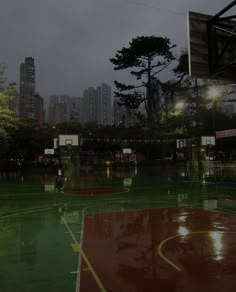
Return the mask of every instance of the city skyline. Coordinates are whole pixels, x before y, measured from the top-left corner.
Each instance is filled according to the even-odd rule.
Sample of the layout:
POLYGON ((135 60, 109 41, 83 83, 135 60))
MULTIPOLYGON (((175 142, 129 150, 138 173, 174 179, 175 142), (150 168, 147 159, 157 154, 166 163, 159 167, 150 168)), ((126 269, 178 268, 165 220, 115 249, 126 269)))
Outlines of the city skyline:
MULTIPOLYGON (((144 35, 153 35, 169 37, 172 43, 178 45, 174 51, 177 56, 182 49, 187 48, 187 36, 186 17, 189 10, 210 14, 215 14, 231 1, 214 0, 214 5, 201 0, 197 1, 190 0, 166 1, 158 4, 152 1, 136 1, 130 0, 114 1, 103 0, 99 3, 94 0, 78 2, 74 0, 59 2, 54 0, 41 2, 25 0, 13 3, 6 0, 2 0, 0 15, 3 24, 0 28, 0 34, 3 41, 0 50, 0 63, 5 63, 8 67, 6 74, 8 78, 8 83, 13 82, 19 83, 19 77, 18 66, 24 57, 31 56, 35 59, 36 73, 36 89, 42 96, 47 98, 55 93, 61 95, 66 94, 74 96, 81 96, 84 89, 90 86, 106 83, 114 89, 113 81, 116 79, 122 81, 130 78, 128 72, 115 72, 109 58, 114 57, 116 51, 127 45, 134 37, 144 35), (40 17, 40 21, 35 21, 35 10, 40 17)), ((168 72, 162 78, 172 78, 168 72)))
POLYGON ((141 106, 139 110, 128 110, 123 106, 118 106, 118 98, 112 99, 111 92, 111 87, 104 83, 95 87, 89 87, 83 91, 83 97, 74 97, 66 95, 56 95, 50 96, 49 101, 49 107, 47 113, 47 122, 52 125, 54 125, 65 122, 78 122, 83 125, 89 122, 94 122, 102 126, 110 125, 114 125, 118 126, 121 123, 126 126, 130 126, 134 125, 137 119, 135 113, 139 111, 145 114, 145 109, 141 106))
POLYGON ((54 125, 59 123, 72 121, 75 122, 79 122, 82 124, 89 122, 96 122, 100 125, 111 125, 113 119, 112 108, 113 108, 112 104, 111 87, 104 83, 94 88, 95 87, 90 87, 84 90, 83 97, 74 97, 62 95, 63 96, 50 96, 50 99, 48 111, 48 119, 49 123, 54 125))

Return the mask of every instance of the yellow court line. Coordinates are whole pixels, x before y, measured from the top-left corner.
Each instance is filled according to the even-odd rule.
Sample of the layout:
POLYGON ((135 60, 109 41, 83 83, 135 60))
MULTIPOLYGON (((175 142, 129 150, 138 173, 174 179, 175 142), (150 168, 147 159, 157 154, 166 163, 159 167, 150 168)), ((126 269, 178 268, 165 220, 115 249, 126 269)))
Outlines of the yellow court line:
POLYGON ((158 254, 161 258, 175 269, 181 272, 182 270, 182 269, 171 261, 163 254, 162 249, 165 243, 175 238, 181 237, 185 237, 189 236, 193 234, 198 234, 205 233, 216 232, 230 234, 236 234, 236 231, 226 231, 212 230, 210 231, 200 231, 190 232, 185 236, 178 234, 172 236, 167 238, 161 242, 158 246, 158 254))
POLYGON ((62 215, 61 219, 65 225, 75 244, 79 247, 80 253, 85 262, 86 262, 87 266, 91 272, 92 276, 93 274, 94 279, 102 292, 106 292, 106 290, 102 283, 97 274, 93 268, 91 264, 86 255, 82 249, 81 246, 74 235, 72 231, 68 225, 64 217, 62 215))

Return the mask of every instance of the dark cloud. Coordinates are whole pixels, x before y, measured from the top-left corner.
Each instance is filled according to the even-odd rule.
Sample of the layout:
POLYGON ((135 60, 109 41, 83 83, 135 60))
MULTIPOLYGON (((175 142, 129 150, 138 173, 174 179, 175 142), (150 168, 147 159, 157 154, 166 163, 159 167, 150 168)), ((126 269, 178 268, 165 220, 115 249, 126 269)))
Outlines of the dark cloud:
POLYGON ((112 71, 114 70, 108 59, 114 56, 116 50, 128 45, 129 41, 134 37, 142 35, 157 35, 169 37, 173 43, 178 44, 177 51, 187 47, 186 14, 189 10, 213 14, 217 12, 230 2, 225 0, 206 1, 202 0, 168 0, 164 1, 142 0, 52 0, 0 0, 0 37, 1 41, 0 52, 0 62, 7 62, 9 81, 19 81, 19 66, 26 56, 31 56, 35 58, 36 66, 36 88, 42 95, 47 96, 51 94, 67 94, 79 96, 87 86, 96 86, 104 81, 112 85, 113 79, 126 78, 127 74, 112 71))

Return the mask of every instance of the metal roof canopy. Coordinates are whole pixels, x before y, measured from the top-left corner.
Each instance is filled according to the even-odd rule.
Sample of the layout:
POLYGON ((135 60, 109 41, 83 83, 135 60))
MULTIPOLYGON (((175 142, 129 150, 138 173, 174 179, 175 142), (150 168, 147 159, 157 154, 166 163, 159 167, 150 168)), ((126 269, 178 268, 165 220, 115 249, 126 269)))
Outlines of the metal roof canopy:
POLYGON ((221 17, 234 6, 236 5, 236 0, 228 5, 214 16, 193 12, 188 12, 188 37, 189 59, 189 74, 193 77, 209 79, 220 79, 228 81, 232 83, 236 82, 236 22, 232 19, 236 19, 236 15, 221 17))

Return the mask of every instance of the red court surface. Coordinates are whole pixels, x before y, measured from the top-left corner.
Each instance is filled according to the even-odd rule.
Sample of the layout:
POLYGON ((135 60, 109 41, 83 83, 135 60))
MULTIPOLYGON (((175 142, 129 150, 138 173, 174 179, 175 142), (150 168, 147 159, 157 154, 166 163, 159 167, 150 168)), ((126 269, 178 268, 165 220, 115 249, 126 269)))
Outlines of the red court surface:
POLYGON ((110 213, 90 214, 84 216, 84 229, 82 246, 84 253, 91 264, 93 272, 88 267, 83 258, 80 277, 80 291, 107 291, 120 292, 125 291, 130 292, 134 291, 187 292, 236 292, 236 219, 234 215, 226 214, 183 206, 184 207, 172 207, 153 209, 133 210, 110 213))

